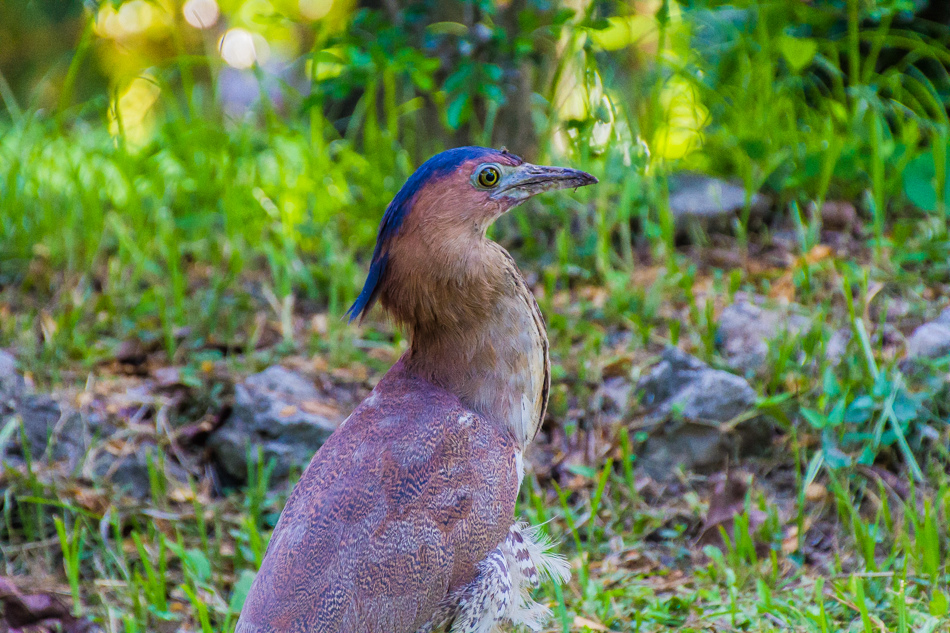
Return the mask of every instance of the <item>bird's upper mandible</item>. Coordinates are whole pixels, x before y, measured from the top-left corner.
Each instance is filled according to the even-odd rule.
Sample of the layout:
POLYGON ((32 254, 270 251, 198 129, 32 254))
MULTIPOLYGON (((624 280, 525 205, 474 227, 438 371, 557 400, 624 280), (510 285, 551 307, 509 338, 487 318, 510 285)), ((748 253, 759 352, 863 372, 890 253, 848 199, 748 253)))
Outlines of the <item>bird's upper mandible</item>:
POLYGON ((316 454, 295 488, 281 516, 241 616, 237 632, 412 633, 474 627, 472 631, 486 630, 504 621, 534 625, 544 609, 531 601, 527 591, 543 577, 565 578, 567 570, 560 558, 548 554, 536 532, 513 523, 514 504, 523 474, 523 451, 541 425, 550 386, 547 338, 540 310, 511 256, 484 233, 498 216, 539 192, 596 183, 591 175, 572 169, 531 165, 503 150, 464 146, 435 155, 411 176, 385 211, 365 286, 349 312, 351 319, 363 318, 377 300, 411 335, 410 349, 316 454), (475 612, 466 606, 487 601, 493 607, 475 612))

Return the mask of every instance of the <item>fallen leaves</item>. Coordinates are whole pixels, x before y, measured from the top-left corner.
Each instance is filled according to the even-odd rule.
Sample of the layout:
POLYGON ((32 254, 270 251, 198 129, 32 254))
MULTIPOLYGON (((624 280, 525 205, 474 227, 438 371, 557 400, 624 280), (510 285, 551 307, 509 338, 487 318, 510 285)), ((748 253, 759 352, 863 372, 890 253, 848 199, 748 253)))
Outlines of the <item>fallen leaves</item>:
POLYGON ((575 616, 573 622, 573 626, 583 629, 585 628, 593 631, 606 632, 612 631, 602 624, 581 616, 575 616))

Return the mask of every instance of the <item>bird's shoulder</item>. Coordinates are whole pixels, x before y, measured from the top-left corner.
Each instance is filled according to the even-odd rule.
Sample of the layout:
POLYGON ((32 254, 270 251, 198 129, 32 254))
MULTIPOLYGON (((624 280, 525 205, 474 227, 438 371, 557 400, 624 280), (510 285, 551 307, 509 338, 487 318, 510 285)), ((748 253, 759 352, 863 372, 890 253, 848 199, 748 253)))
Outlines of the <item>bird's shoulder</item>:
POLYGON ((397 364, 315 455, 285 506, 243 614, 241 631, 270 632, 296 630, 303 624, 328 633, 349 630, 411 633, 425 621, 448 591, 473 579, 477 563, 502 540, 511 523, 518 486, 515 442, 504 428, 470 411, 452 394, 406 372, 397 364))

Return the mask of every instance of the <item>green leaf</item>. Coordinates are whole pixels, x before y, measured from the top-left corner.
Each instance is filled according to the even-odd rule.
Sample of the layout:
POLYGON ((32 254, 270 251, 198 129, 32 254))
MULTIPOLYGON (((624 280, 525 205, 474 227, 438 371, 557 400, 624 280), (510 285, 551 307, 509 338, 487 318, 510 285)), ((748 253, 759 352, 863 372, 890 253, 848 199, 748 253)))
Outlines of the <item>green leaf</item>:
POLYGON ((903 424, 915 420, 919 414, 917 403, 902 389, 896 396, 893 406, 893 411, 898 421, 903 424))
POLYGON ((500 65, 492 64, 486 64, 482 66, 482 70, 487 78, 492 82, 497 83, 501 81, 503 77, 503 70, 500 65))
POLYGON ((823 448, 823 452, 824 460, 832 470, 836 470, 849 467, 852 463, 852 459, 846 454, 836 447, 831 446, 823 448))
MULTIPOLYGON (((935 211, 937 206, 936 179, 936 171, 934 157, 931 151, 916 157, 908 163, 902 175, 905 196, 916 206, 925 211, 935 211)), ((947 165, 948 172, 944 179, 944 202, 950 201, 950 164, 947 165)))
POLYGON ((449 93, 466 93, 470 91, 470 85, 472 77, 472 73, 473 65, 464 63, 457 70, 447 77, 443 83, 442 89, 449 93))
POLYGON ((934 182, 935 176, 935 169, 933 157, 929 152, 919 156, 911 161, 907 166, 902 176, 905 194, 912 204, 925 211, 932 211, 936 209, 937 200, 934 182))
POLYGON ((818 49, 817 43, 813 39, 805 38, 797 38, 789 36, 782 36, 779 42, 779 48, 782 55, 793 71, 799 72, 810 65, 816 54, 818 49))
POLYGON ((469 31, 468 27, 462 23, 447 21, 442 22, 436 22, 428 25, 426 29, 429 33, 439 35, 453 35, 457 37, 463 37, 467 35, 469 31))
POLYGON ((930 613, 932 616, 940 618, 946 616, 950 608, 950 601, 944 592, 935 589, 930 602, 930 613))
POLYGON ((850 424, 864 424, 870 419, 876 407, 874 400, 869 395, 863 395, 854 399, 847 408, 844 418, 844 421, 850 424))
POLYGON ((469 105, 470 99, 468 94, 461 94, 456 97, 449 105, 446 111, 446 118, 448 126, 452 129, 456 130, 469 119, 469 105))
POLYGON ((598 472, 594 468, 578 464, 572 464, 567 467, 567 470, 573 474, 579 475, 590 479, 594 479, 598 477, 598 472))
POLYGON ((815 429, 823 429, 827 423, 826 417, 821 413, 812 409, 802 408, 800 412, 807 422, 815 429))
POLYGON ((195 549, 190 549, 185 552, 184 560, 186 564, 192 571, 197 579, 203 582, 211 578, 211 563, 202 551, 195 549))
POLYGON ((229 604, 229 612, 236 614, 241 612, 255 577, 255 572, 245 569, 241 573, 233 588, 231 598, 229 604))
POLYGON ((827 422, 830 426, 835 427, 839 426, 844 421, 845 413, 845 408, 844 399, 836 401, 837 402, 827 416, 827 422))

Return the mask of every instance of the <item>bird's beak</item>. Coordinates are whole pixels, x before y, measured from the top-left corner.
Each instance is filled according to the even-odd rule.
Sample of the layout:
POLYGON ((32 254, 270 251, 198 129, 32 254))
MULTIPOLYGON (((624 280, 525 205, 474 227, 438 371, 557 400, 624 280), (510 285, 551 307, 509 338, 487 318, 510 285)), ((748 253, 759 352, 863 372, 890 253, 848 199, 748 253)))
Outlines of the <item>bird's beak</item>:
POLYGON ((492 198, 508 198, 520 202, 540 193, 553 190, 579 187, 597 183, 597 178, 585 172, 569 168, 533 165, 529 163, 524 163, 502 177, 501 183, 492 193, 492 198))

